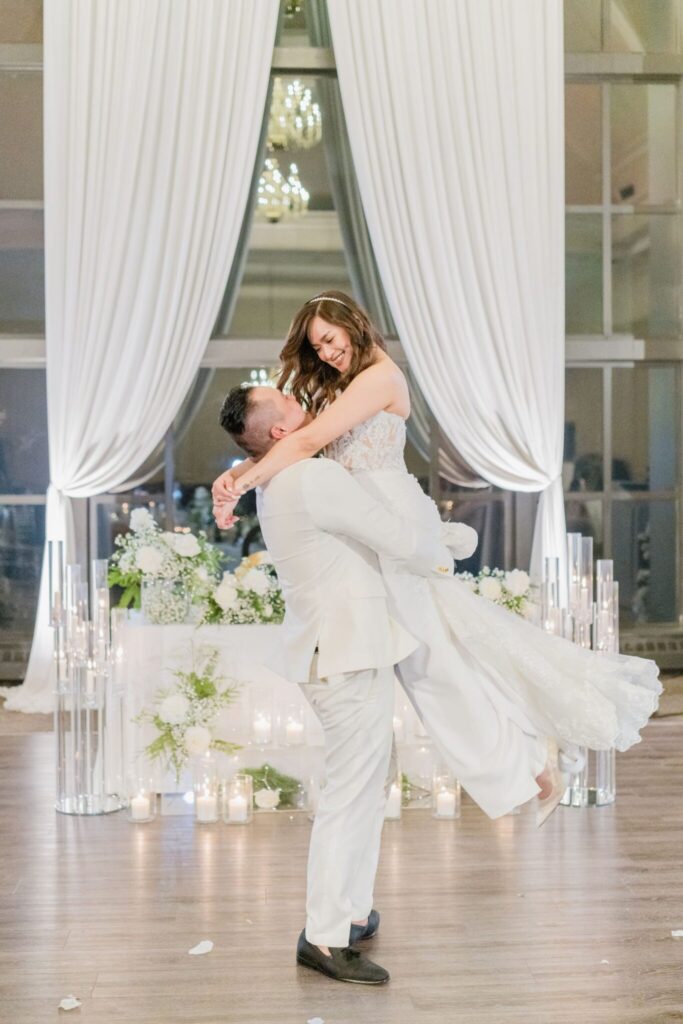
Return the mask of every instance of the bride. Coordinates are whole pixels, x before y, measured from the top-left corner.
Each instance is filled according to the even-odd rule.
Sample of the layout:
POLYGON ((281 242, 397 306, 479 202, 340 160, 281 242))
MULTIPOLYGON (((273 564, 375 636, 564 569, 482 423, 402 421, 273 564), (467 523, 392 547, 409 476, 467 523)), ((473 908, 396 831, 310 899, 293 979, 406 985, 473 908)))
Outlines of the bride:
MULTIPOLYGON (((590 651, 551 634, 477 595, 458 577, 426 580, 401 572, 387 559, 379 559, 395 617, 422 643, 419 652, 396 668, 401 682, 439 750, 467 791, 490 817, 497 817, 536 795, 540 798, 536 821, 541 824, 558 804, 567 783, 566 771, 582 769, 581 748, 626 750, 640 740, 639 733, 657 706, 661 688, 656 664, 651 660, 590 651)), ((359 483, 386 506, 417 522, 421 529, 443 532, 456 557, 467 557, 475 546, 463 547, 464 524, 442 524, 437 507, 407 471, 403 457, 410 404, 406 378, 387 353, 385 343, 360 306, 343 292, 331 290, 308 301, 295 316, 281 355, 282 365, 278 386, 309 413, 300 429, 285 434, 257 463, 249 460, 218 478, 213 485, 214 511, 218 525, 225 529, 235 521, 233 510, 241 495, 297 461, 323 452, 351 472, 359 483)))

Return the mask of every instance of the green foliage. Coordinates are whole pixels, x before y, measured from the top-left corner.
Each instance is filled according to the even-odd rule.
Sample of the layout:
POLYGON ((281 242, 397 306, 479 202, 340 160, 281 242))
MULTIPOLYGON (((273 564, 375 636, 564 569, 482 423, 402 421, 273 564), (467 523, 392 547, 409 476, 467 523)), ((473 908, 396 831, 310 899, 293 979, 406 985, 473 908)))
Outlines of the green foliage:
POLYGON ((301 785, 300 781, 279 771, 266 763, 259 768, 243 768, 243 773, 252 776, 254 793, 262 789, 280 790, 280 807, 293 807, 297 805, 296 801, 301 785))

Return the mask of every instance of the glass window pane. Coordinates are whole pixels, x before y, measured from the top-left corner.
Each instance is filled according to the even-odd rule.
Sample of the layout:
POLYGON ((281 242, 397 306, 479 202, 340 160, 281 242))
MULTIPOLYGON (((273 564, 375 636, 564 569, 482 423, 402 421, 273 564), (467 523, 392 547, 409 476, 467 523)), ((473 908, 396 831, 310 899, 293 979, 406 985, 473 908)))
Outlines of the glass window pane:
POLYGON ((41 494, 46 491, 49 480, 46 395, 45 371, 40 369, 7 369, 0 371, 0 494, 41 494))
POLYGON ((44 334, 45 312, 43 219, 42 210, 10 209, 0 211, 0 331, 5 333, 44 334))
POLYGON ((653 203, 660 204, 674 202, 677 194, 676 177, 676 87, 671 84, 623 84, 612 86, 610 95, 612 187, 612 203, 653 203))
POLYGON ((575 368, 567 370, 565 393, 565 427, 563 480, 565 491, 603 491, 603 402, 602 369, 575 368))
POLYGON ((613 416, 613 487, 618 490, 636 491, 651 490, 675 490, 677 477, 677 438, 678 402, 676 384, 676 371, 675 367, 638 366, 630 368, 614 368, 613 373, 612 406, 613 416))
POLYGON ((612 217, 613 307, 614 330, 618 333, 631 333, 637 337, 678 336, 680 328, 679 306, 680 286, 680 223, 678 215, 654 214, 623 214, 612 217))
POLYGON ((306 0, 280 0, 280 19, 275 46, 287 47, 310 46, 307 19, 307 5, 306 0))
POLYGON ((600 204, 602 200, 601 89, 599 85, 567 83, 565 87, 565 112, 566 168, 565 187, 567 204, 600 204))
MULTIPOLYGON (((308 211, 299 217, 284 217, 275 223, 255 216, 251 230, 245 270, 231 323, 217 325, 218 336, 284 338, 296 310, 313 295, 327 288, 335 288, 350 292, 351 288, 338 217, 334 207, 333 191, 323 141, 308 148, 271 149, 267 158, 277 160, 279 170, 286 178, 291 164, 295 165, 301 184, 309 194, 308 211)), ((322 86, 316 76, 298 76, 298 81, 311 90, 312 102, 319 102, 322 86)), ((281 83, 285 90, 291 79, 281 76, 281 83)), ((326 123, 323 115, 322 132, 326 132, 326 123)))
POLYGON ((0 505, 0 643, 4 652, 0 664, 0 679, 19 679, 23 677, 28 659, 36 612, 45 532, 45 505, 0 505))
POLYGON ((601 0, 564 0, 564 28, 565 50, 573 53, 601 51, 601 0))
POLYGON ((0 72, 0 199, 19 200, 41 200, 43 195, 42 98, 42 74, 34 72, 0 72))
POLYGON ((0 0, 0 43, 42 43, 43 35, 43 0, 0 0))
POLYGON ((680 10, 680 0, 611 0, 609 7, 609 20, 607 44, 606 49, 612 52, 659 53, 670 53, 677 52, 679 44, 680 10))
POLYGON ((614 502, 612 520, 615 579, 619 582, 621 619, 624 624, 647 622, 677 622, 676 593, 676 503, 672 500, 642 502, 624 501, 614 502))
POLYGON ((565 504, 566 527, 568 532, 577 532, 594 539, 594 558, 603 558, 603 503, 601 499, 582 499, 577 495, 573 497, 566 497, 565 504))
POLYGON ((568 335, 591 334, 601 334, 603 329, 602 310, 602 228, 600 215, 586 214, 567 214, 566 221, 566 330, 568 335))

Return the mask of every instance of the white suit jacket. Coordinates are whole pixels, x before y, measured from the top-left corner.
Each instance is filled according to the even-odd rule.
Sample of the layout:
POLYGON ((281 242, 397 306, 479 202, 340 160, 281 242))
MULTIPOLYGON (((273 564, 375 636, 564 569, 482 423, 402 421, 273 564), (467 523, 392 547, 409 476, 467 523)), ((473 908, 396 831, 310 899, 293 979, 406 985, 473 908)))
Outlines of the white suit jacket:
POLYGON ((283 637, 284 664, 277 667, 290 682, 308 682, 313 655, 317 646, 319 678, 397 664, 417 649, 419 643, 388 614, 386 593, 376 552, 400 561, 402 566, 421 576, 452 575, 453 557, 446 547, 432 537, 420 535, 415 525, 387 511, 338 464, 325 458, 302 460, 279 473, 257 495, 258 514, 264 539, 279 576, 286 603, 283 637))

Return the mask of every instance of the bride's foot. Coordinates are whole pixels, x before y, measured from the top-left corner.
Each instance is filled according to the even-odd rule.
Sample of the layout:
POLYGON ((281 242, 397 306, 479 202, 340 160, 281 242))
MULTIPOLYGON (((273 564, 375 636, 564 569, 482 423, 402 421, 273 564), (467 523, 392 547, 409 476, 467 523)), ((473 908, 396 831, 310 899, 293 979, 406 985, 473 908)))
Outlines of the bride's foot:
POLYGON ((568 776, 561 771, 558 762, 559 752, 555 741, 548 741, 548 760, 543 772, 535 779, 541 790, 537 799, 536 822, 537 827, 541 827, 560 803, 568 784, 568 776))

